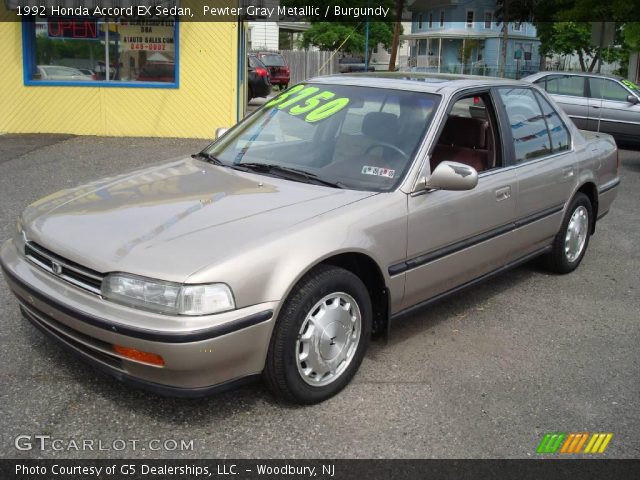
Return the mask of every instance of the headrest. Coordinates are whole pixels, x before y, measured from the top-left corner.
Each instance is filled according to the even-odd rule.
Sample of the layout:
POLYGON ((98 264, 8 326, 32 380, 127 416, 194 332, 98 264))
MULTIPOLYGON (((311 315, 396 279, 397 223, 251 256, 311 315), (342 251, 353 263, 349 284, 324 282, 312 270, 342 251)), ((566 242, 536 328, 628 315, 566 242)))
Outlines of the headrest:
POLYGON ((370 137, 387 142, 392 142, 398 133, 398 118, 395 114, 383 112, 370 112, 365 115, 362 124, 362 133, 370 137))
POLYGON ((487 149, 487 138, 488 122, 482 119, 456 116, 450 116, 447 120, 439 140, 438 144, 455 145, 461 147, 480 149, 487 149))

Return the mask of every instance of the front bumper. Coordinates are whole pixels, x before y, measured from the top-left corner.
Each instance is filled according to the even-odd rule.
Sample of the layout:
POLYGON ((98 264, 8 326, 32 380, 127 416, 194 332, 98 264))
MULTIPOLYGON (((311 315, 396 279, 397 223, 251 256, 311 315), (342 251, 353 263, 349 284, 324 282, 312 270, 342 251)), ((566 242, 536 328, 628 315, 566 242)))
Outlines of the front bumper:
POLYGON ((159 393, 174 396, 203 396, 235 385, 260 373, 263 369, 274 321, 273 313, 277 305, 274 301, 219 314, 196 317, 169 316, 142 311, 110 302, 65 282, 36 266, 18 252, 12 241, 7 241, 0 250, 0 265, 10 288, 17 298, 23 315, 39 329, 88 362, 124 382, 159 393), (161 367, 135 361, 119 355, 111 348, 114 344, 154 353, 163 357, 165 364, 161 367))

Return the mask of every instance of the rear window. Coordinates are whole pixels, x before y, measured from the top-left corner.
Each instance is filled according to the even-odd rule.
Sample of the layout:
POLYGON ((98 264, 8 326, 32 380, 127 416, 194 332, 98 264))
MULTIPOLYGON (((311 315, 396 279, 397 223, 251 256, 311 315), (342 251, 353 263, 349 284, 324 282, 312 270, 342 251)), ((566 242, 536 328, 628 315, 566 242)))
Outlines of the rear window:
POLYGON ((585 77, 579 76, 552 76, 550 77, 546 77, 546 84, 545 88, 548 93, 561 95, 578 96, 583 97, 584 95, 585 77))
POLYGON ((285 62, 283 57, 281 55, 277 54, 266 54, 268 55, 263 55, 261 56, 261 60, 265 65, 270 66, 285 66, 285 62))

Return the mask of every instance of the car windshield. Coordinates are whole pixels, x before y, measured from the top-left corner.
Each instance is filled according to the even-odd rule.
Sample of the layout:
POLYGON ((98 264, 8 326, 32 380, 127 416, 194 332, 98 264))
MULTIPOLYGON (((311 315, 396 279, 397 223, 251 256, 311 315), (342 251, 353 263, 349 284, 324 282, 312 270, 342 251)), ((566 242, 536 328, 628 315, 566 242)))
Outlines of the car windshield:
POLYGON ((268 66, 284 66, 285 64, 284 59, 281 55, 273 54, 269 54, 267 55, 263 55, 262 54, 261 59, 264 64, 268 66))
POLYGON ((255 169, 256 164, 282 167, 302 172, 315 179, 352 189, 375 191, 389 191, 396 187, 409 167, 438 104, 440 96, 424 93, 376 88, 338 85, 308 84, 297 84, 273 99, 210 146, 204 152, 224 165, 239 167, 245 164, 255 169))

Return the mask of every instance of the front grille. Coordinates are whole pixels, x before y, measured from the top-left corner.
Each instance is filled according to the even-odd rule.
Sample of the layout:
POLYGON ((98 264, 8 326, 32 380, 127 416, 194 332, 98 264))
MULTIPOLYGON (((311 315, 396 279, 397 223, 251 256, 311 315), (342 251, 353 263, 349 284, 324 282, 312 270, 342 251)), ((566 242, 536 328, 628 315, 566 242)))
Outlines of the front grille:
POLYGON ((76 286, 96 294, 100 294, 102 281, 104 276, 100 273, 84 267, 63 258, 53 253, 34 242, 28 241, 25 246, 25 254, 28 259, 41 268, 61 279, 76 286))

